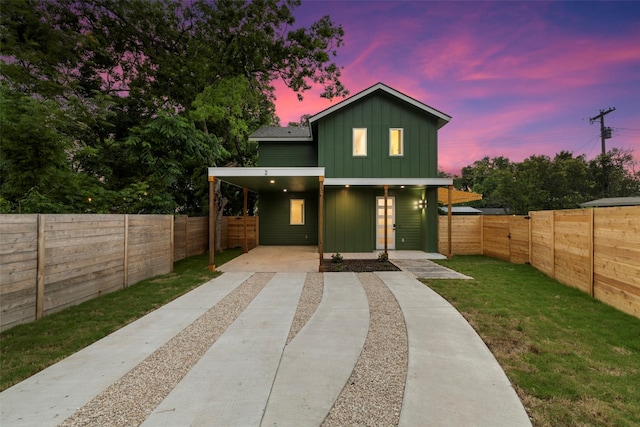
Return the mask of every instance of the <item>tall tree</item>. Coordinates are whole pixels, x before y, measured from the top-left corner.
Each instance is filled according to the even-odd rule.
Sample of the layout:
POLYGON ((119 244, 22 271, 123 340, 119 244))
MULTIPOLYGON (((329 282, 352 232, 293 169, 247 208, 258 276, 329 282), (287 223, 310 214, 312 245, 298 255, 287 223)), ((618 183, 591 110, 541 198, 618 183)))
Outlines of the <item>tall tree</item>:
MULTIPOLYGON (((345 33, 326 16, 307 27, 294 27, 293 10, 300 0, 215 1, 147 0, 79 2, 75 0, 3 0, 1 21, 3 104, 11 110, 4 117, 21 116, 27 106, 44 105, 49 111, 49 138, 66 169, 100 187, 91 189, 105 205, 92 198, 91 210, 201 213, 206 210, 206 166, 214 164, 251 164, 255 155, 245 136, 260 125, 275 123, 273 81, 280 79, 301 96, 315 84, 324 87, 323 96, 330 98, 348 94, 340 80, 340 69, 333 61, 345 33)), ((23 195, 43 185, 26 174, 18 188, 16 180, 2 178, 3 209, 16 211, 23 195)), ((50 193, 50 203, 41 203, 40 210, 87 210, 84 195, 76 201, 50 193)), ((44 143, 17 131, 6 134, 2 143, 8 147, 23 146, 28 153, 44 143)), ((10 149, 2 161, 3 174, 39 165, 32 157, 20 160, 10 149)), ((45 169, 40 176, 46 182, 51 169, 45 169)), ((77 192, 69 185, 65 193, 77 192)))

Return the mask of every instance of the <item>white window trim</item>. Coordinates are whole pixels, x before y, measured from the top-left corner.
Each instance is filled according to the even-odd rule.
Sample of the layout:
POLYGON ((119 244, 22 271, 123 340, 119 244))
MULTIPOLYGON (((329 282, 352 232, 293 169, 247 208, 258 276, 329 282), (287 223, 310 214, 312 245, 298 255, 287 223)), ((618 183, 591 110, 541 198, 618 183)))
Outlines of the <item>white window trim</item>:
POLYGON ((290 225, 295 226, 305 225, 305 199, 290 199, 290 212, 289 210, 290 218, 290 225), (301 223, 293 223, 292 220, 292 212, 293 202, 295 201, 302 201, 302 219, 301 223))
POLYGON ((402 128, 390 128, 389 131, 389 156, 394 157, 400 157, 404 156, 404 129, 402 128), (400 154, 393 154, 392 151, 392 133, 396 130, 400 130, 400 154))
POLYGON ((352 156, 355 157, 367 157, 368 153, 368 133, 367 128, 353 128, 352 131, 352 156), (356 130, 364 130, 365 144, 364 148, 366 153, 362 154, 357 154, 356 152, 355 137, 356 130))

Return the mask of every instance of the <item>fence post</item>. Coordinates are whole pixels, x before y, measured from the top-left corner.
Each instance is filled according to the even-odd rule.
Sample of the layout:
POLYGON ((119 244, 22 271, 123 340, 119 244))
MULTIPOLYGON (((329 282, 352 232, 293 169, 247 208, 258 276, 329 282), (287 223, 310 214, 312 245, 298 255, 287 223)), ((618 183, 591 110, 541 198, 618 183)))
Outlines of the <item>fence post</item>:
POLYGON ((480 215, 480 233, 479 231, 480 239, 480 245, 481 255, 484 255, 484 215, 480 215))
POLYGON ((187 258, 189 257, 188 248, 188 244, 189 240, 188 236, 189 230, 188 226, 189 222, 189 219, 188 214, 185 218, 185 237, 184 241, 185 253, 185 258, 187 258))
POLYGON ((129 282, 128 273, 128 246, 129 224, 129 215, 125 213, 124 218, 124 243, 123 266, 123 288, 128 287, 128 280, 129 282))
POLYGON ((531 211, 529 211, 528 214, 528 262, 531 266, 532 264, 532 220, 531 211))
POLYGON ((171 214, 170 219, 170 272, 173 272, 173 268, 175 260, 175 216, 171 214))
POLYGON ((36 293, 36 309, 35 316, 36 320, 42 318, 44 310, 44 298, 45 264, 45 215, 39 213, 37 223, 37 270, 36 293))
POLYGON ((551 258, 552 262, 551 269, 551 277, 555 279, 556 278, 555 273, 555 250, 556 242, 555 231, 556 215, 556 211, 554 210, 552 211, 551 226, 551 258))
POLYGON ((590 283, 589 284, 590 293, 591 297, 595 297, 595 293, 594 272, 594 263, 595 259, 594 254, 594 222, 595 208, 590 208, 589 225, 589 256, 590 258, 589 263, 590 267, 589 276, 590 283))

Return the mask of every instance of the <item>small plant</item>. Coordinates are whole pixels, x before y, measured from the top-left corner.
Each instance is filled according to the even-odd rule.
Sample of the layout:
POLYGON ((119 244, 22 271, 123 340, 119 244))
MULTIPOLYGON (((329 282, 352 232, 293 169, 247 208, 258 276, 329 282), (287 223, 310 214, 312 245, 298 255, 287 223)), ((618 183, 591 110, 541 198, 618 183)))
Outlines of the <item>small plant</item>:
POLYGON ((341 263, 343 260, 343 256, 338 252, 331 256, 333 262, 336 263, 341 263))
POLYGON ((378 261, 381 262, 388 262, 389 260, 388 254, 386 252, 382 252, 378 254, 378 261))

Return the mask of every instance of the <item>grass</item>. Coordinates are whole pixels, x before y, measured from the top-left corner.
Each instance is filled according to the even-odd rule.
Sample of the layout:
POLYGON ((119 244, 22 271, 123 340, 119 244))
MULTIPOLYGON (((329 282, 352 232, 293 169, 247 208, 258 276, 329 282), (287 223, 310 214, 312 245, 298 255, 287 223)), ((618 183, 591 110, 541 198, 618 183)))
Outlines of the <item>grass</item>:
MULTIPOLYGON (((172 273, 144 280, 125 289, 93 299, 30 323, 18 325, 0 334, 0 391, 13 385, 66 357, 191 290, 221 273, 208 271, 208 254, 192 257, 176 262, 172 273)), ((220 265, 241 254, 243 249, 230 249, 216 255, 216 265, 220 265)))
POLYGON ((563 285, 527 265, 519 265, 481 256, 459 256, 438 263, 472 277, 476 280, 422 280, 449 301, 463 314, 489 347, 513 383, 535 426, 640 426, 640 320, 597 301, 577 290, 563 285))

